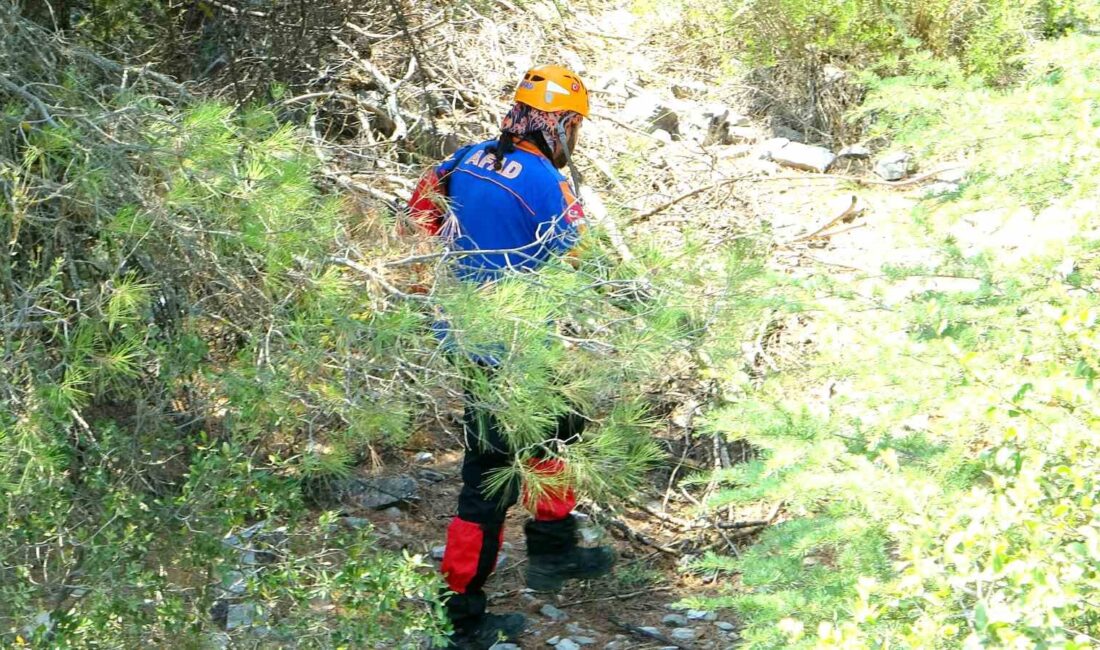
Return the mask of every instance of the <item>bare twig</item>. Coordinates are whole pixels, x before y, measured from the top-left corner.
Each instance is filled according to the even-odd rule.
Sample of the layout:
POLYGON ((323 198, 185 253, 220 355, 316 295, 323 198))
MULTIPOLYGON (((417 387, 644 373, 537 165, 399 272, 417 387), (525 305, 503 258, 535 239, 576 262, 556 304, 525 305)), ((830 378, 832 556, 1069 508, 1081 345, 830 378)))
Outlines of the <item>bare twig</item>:
POLYGON ((791 243, 800 242, 819 237, 825 231, 837 224, 845 220, 858 215, 862 210, 859 206, 859 201, 857 196, 852 194, 850 204, 842 213, 828 221, 810 233, 802 236, 796 237, 787 244, 791 243))
POLYGON ((632 217, 627 223, 627 225, 635 225, 649 219, 653 216, 687 199, 707 191, 715 189, 733 183, 750 178, 749 176, 738 176, 725 179, 699 187, 690 190, 660 205, 632 217))
POLYGON ((9 80, 6 75, 0 73, 0 86, 25 101, 38 111, 41 116, 46 123, 55 128, 60 127, 51 115, 49 109, 42 100, 32 94, 9 80))

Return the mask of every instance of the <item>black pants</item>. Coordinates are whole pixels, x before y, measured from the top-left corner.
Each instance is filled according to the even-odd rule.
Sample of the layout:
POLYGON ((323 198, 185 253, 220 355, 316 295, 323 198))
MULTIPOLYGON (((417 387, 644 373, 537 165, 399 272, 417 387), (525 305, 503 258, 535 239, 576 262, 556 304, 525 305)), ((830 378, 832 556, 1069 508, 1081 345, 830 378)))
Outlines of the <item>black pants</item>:
MULTIPOLYGON (((497 470, 511 466, 515 457, 495 416, 490 412, 479 407, 475 397, 467 392, 463 421, 465 454, 462 469, 463 486, 458 501, 458 512, 449 529, 446 550, 442 568, 450 590, 457 593, 447 601, 447 611, 456 629, 471 627, 486 610, 485 583, 495 567, 503 536, 503 527, 508 509, 518 501, 521 488, 517 479, 496 490, 489 491, 486 481, 497 470)), ((529 553, 548 552, 564 549, 575 542, 575 525, 566 508, 571 508, 572 502, 558 504, 558 510, 566 509, 559 518, 529 522, 526 528, 529 553)), ((588 422, 581 416, 573 412, 560 416, 546 438, 570 442, 578 438, 588 422)))

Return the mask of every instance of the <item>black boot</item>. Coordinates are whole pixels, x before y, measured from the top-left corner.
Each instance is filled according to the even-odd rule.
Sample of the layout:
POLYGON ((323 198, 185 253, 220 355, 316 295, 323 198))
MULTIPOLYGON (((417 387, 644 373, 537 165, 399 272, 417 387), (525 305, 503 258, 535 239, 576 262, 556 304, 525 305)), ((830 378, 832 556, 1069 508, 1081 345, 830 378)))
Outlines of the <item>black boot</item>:
POLYGON ((504 642, 516 642, 526 627, 526 620, 523 615, 516 613, 506 614, 484 614, 469 626, 463 629, 456 629, 450 640, 447 650, 487 650, 497 643, 504 642))
POLYGON ((525 527, 528 554, 527 585, 532 591, 553 592, 560 590, 566 579, 592 579, 608 574, 614 565, 615 555, 611 547, 581 547, 576 544, 576 520, 571 516, 562 520, 549 522, 529 521, 525 527))

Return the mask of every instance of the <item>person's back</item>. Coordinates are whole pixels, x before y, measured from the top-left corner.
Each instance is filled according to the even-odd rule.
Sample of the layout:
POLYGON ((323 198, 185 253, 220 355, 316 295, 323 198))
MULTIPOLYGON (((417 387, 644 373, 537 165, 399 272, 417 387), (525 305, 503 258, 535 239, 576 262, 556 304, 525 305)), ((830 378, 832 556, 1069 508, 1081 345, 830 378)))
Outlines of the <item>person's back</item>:
POLYGON ((460 151, 449 171, 447 198, 453 216, 445 220, 439 233, 453 250, 478 253, 459 256, 456 271, 460 279, 478 282, 494 279, 507 270, 535 270, 553 255, 568 252, 576 243, 578 226, 583 214, 565 178, 544 154, 526 142, 517 143, 514 150, 498 161, 496 140, 491 140, 460 151))

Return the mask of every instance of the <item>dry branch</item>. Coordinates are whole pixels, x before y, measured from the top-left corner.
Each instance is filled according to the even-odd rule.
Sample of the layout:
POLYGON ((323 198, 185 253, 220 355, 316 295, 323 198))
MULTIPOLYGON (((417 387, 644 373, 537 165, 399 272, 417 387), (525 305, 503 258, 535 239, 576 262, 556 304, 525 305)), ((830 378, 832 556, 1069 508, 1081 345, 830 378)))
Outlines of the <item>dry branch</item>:
POLYGON ((725 179, 703 186, 692 189, 660 205, 632 217, 626 224, 630 226, 643 222, 655 215, 685 200, 701 193, 749 178, 748 176, 738 176, 725 179))

